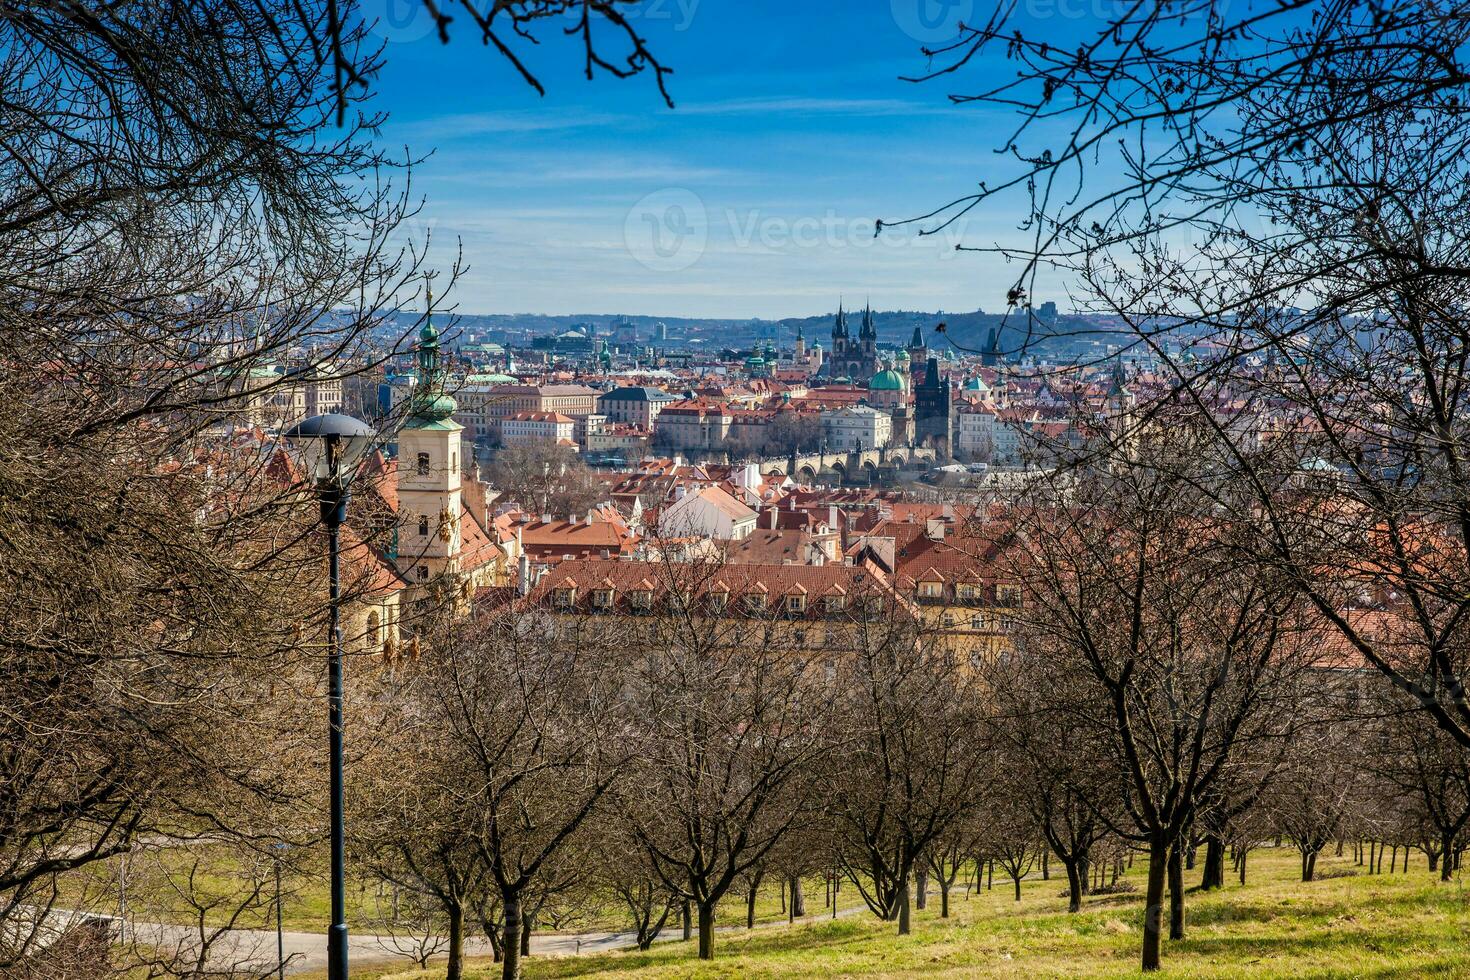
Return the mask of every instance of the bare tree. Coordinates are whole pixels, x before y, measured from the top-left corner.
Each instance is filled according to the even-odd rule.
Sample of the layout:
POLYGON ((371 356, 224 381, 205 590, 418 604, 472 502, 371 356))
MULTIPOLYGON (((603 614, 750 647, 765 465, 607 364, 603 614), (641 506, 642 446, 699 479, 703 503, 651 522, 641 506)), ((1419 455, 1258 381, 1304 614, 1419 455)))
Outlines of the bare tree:
POLYGON ((490 483, 502 493, 505 500, 516 504, 531 514, 578 519, 605 498, 603 489, 575 449, 545 441, 505 447, 498 451, 489 474, 490 483))
POLYGON ((449 926, 450 977, 460 975, 464 915, 489 909, 483 893, 492 888, 500 901, 502 973, 509 980, 519 976, 529 902, 541 901, 555 863, 603 799, 627 759, 620 744, 624 715, 620 675, 601 625, 548 635, 548 623, 535 612, 503 611, 440 624, 421 644, 421 659, 380 675, 378 699, 369 708, 375 715, 381 755, 357 770, 364 772, 360 801, 364 852, 391 855, 373 868, 391 880, 400 880, 439 900, 449 926))
POLYGON ((1132 448, 1135 459, 1037 484, 1038 501, 1021 525, 1028 547, 1017 571, 1026 585, 1025 642, 1028 654, 1071 665, 1101 708, 1096 735, 1112 756, 1127 819, 1114 828, 1148 844, 1149 863, 1142 962, 1145 970, 1157 969, 1165 879, 1170 879, 1172 938, 1182 938, 1184 924, 1178 856, 1202 804, 1248 744, 1278 740, 1287 734, 1294 680, 1302 668, 1301 623, 1289 585, 1262 573, 1242 558, 1234 538, 1253 534, 1252 528, 1220 522, 1213 499, 1228 488, 1213 481, 1209 454, 1190 444, 1190 427, 1182 421, 1132 448), (1200 468, 1192 479, 1177 472, 1183 459, 1200 468), (1150 464, 1156 459, 1167 463, 1167 471, 1150 464))
POLYGON ((762 566, 735 566, 712 560, 689 563, 661 562, 650 567, 649 612, 629 640, 644 652, 628 666, 630 707, 639 750, 638 763, 618 788, 619 806, 663 885, 695 907, 701 959, 713 958, 715 908, 728 891, 762 863, 787 833, 815 808, 814 763, 824 749, 829 695, 821 659, 809 646, 808 610, 796 616, 776 597, 745 590, 762 566))
POLYGON ((852 649, 842 660, 838 675, 840 697, 835 723, 840 727, 839 750, 832 756, 827 808, 834 823, 839 861, 872 912, 883 919, 897 921, 899 935, 910 932, 911 880, 928 850, 959 825, 980 803, 984 776, 981 695, 968 661, 931 642, 914 616, 891 606, 851 625, 852 649))

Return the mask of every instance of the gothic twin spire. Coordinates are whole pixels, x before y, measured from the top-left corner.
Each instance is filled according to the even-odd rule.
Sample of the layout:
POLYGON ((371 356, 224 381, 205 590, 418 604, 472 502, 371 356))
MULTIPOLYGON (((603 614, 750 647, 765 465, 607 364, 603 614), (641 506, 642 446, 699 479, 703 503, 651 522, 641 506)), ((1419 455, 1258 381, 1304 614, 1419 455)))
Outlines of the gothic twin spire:
MULTIPOLYGON (((858 337, 861 340, 876 340, 876 329, 870 302, 864 309, 858 337)), ((840 300, 832 334, 833 339, 844 339, 849 337, 846 315, 840 300)))

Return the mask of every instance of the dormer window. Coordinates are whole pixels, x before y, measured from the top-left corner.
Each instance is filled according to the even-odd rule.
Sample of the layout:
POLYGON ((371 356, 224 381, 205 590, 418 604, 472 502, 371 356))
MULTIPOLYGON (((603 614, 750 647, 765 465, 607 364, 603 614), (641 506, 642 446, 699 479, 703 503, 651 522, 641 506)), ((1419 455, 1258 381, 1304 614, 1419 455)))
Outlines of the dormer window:
POLYGON ((554 601, 557 608, 564 609, 571 609, 575 602, 576 592, 575 586, 565 586, 556 590, 554 594, 554 601))
POLYGON ((592 598, 594 607, 600 609, 609 609, 613 606, 614 592, 611 588, 605 588, 594 591, 592 598))
POLYGON ((925 582, 920 582, 918 586, 920 598, 939 598, 942 593, 942 583, 938 581, 927 581, 925 582))
POLYGON ((764 593, 751 593, 744 596, 744 601, 747 611, 751 613, 759 613, 764 612, 766 608, 767 598, 764 593))
POLYGON ((996 590, 997 605, 1011 607, 1020 606, 1021 594, 1020 587, 1015 585, 999 585, 996 590))
POLYGON ((652 592, 648 589, 637 589, 629 592, 629 604, 631 608, 637 611, 646 611, 650 609, 652 604, 652 592))
POLYGON ((790 615, 798 615, 803 614, 806 610, 806 596, 798 594, 786 596, 786 612, 790 615))
POLYGON ((729 595, 727 591, 722 590, 709 593, 707 600, 711 611, 717 613, 722 613, 727 608, 729 595))
POLYGON ((416 475, 425 477, 430 475, 430 455, 426 452, 420 452, 417 454, 416 467, 416 475))
POLYGON ((824 605, 825 611, 829 614, 833 614, 840 613, 845 607, 845 597, 838 595, 831 595, 824 598, 824 605))

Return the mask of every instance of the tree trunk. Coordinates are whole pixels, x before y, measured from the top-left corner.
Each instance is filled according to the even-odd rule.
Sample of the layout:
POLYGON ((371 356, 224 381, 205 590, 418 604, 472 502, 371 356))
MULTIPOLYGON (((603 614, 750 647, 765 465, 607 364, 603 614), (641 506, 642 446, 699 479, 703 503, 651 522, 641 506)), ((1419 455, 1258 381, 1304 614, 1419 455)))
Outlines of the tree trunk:
POLYGON ((461 980, 463 964, 463 939, 464 913, 462 904, 455 902, 448 907, 449 927, 449 942, 446 980, 461 980))
MULTIPOLYGON (((1442 852, 1445 856, 1440 873, 1441 881, 1452 881, 1453 863, 1451 856, 1454 852, 1455 844, 1453 833, 1442 834, 1442 852)), ((1431 870, 1433 870, 1433 865, 1431 861, 1431 870)))
POLYGON ((1015 874, 1013 876, 1014 892, 1014 901, 1019 902, 1021 901, 1021 875, 1015 874))
POLYGON ((683 900, 682 909, 682 937, 684 941, 691 940, 693 933, 692 928, 691 909, 691 901, 687 898, 683 900))
POLYGON ((1168 881, 1170 901, 1169 939, 1180 940, 1184 938, 1184 899, 1183 876, 1183 841, 1178 841, 1170 851, 1168 870, 1168 881))
POLYGON ((1041 863, 1042 877, 1044 881, 1049 880, 1049 851, 1043 848, 1041 858, 1041 863))
POLYGON ((927 868, 921 863, 914 872, 916 893, 915 903, 917 910, 925 910, 927 906, 927 897, 928 881, 927 868))
POLYGON ((1079 862, 1074 861, 1064 861, 1068 882, 1068 913, 1074 913, 1079 912, 1081 907, 1081 893, 1082 887, 1079 875, 1079 862))
POLYGON ((756 918, 756 908, 758 892, 762 874, 758 872, 753 878, 748 888, 746 902, 746 929, 753 929, 756 918))
POLYGON ((503 931, 502 950, 503 954, 502 969, 502 980, 519 980, 521 968, 521 949, 520 934, 522 927, 522 910, 521 897, 517 892, 502 895, 503 907, 503 931))
POLYGON ((800 875, 796 875, 791 878, 790 885, 791 894, 790 903, 792 919, 806 916, 803 886, 800 875))
POLYGON ((1249 848, 1245 846, 1242 846, 1239 857, 1239 883, 1244 886, 1246 882, 1246 873, 1247 859, 1249 848))
POLYGON ((698 958, 704 960, 711 960, 713 956, 713 950, 715 911, 713 902, 698 904, 698 958))
POLYGON ((522 922, 522 927, 520 940, 521 944, 521 955, 524 957, 531 955, 530 944, 531 935, 534 925, 534 916, 530 913, 523 913, 522 922))
POLYGON ((1142 971, 1156 971, 1160 965, 1161 927, 1169 848, 1161 836, 1156 835, 1150 840, 1149 861, 1145 899, 1145 913, 1141 962, 1142 971))
POLYGON ((948 918, 950 913, 950 898, 951 884, 950 880, 941 876, 940 881, 941 918, 948 918))
POLYGON ((898 900, 898 934, 903 936, 911 933, 911 902, 909 876, 905 874, 900 884, 898 900))
POLYGON ((1205 856, 1201 887, 1205 890, 1222 888, 1224 880, 1224 847, 1223 842, 1218 836, 1210 835, 1205 839, 1205 856))

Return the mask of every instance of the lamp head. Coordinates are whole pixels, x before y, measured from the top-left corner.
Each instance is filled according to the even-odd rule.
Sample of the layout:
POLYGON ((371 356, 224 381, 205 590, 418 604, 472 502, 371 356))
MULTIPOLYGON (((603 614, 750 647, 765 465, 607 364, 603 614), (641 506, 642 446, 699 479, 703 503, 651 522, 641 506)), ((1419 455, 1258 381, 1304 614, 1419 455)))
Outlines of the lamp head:
POLYGON ((292 427, 284 435, 287 443, 299 452, 303 463, 318 484, 343 484, 349 479, 357 464, 374 440, 376 433, 367 423, 349 415, 333 413, 311 417, 292 427))

